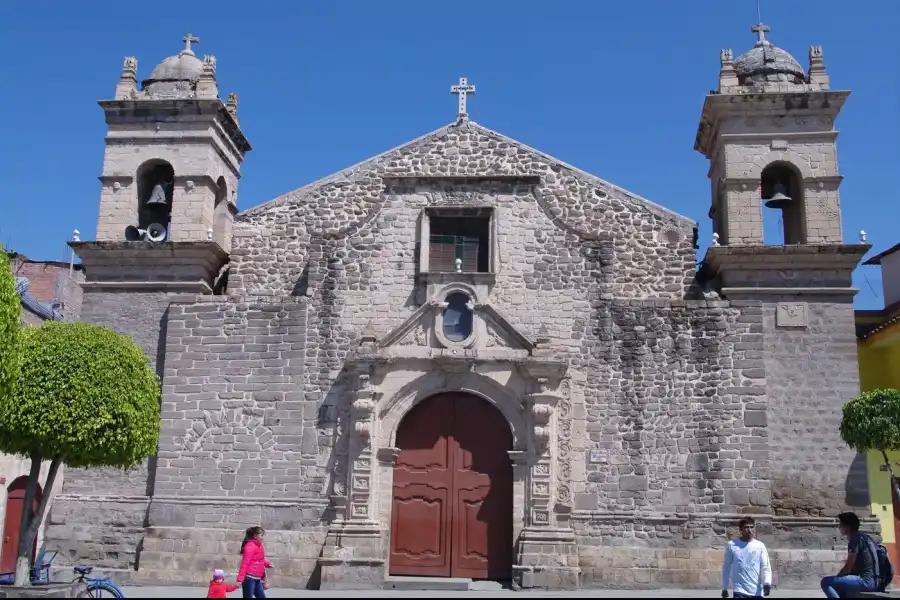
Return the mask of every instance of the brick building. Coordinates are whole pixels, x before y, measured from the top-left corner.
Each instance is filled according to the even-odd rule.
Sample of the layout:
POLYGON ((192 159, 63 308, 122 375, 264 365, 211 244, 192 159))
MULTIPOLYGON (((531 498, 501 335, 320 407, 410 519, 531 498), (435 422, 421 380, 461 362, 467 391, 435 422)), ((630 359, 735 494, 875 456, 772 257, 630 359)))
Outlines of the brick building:
MULTIPOLYGON (((83 275, 81 266, 55 261, 37 261, 16 253, 9 253, 11 269, 16 281, 16 289, 22 304, 22 324, 35 327, 48 320, 78 320, 83 293, 80 284, 83 275)), ((24 496, 31 461, 21 457, 0 453, 0 515, 4 516, 0 524, 0 573, 14 571, 18 542, 18 529, 24 502, 24 496)), ((58 492, 62 488, 65 469, 61 468, 58 473, 52 493, 58 492)), ((37 547, 42 543, 45 529, 42 525, 38 534, 37 547)), ((42 466, 41 481, 45 481, 49 462, 42 466)), ((44 494, 45 490, 38 488, 38 494, 44 494)))
POLYGON ((265 526, 276 585, 378 588, 387 577, 418 576, 507 580, 522 588, 679 585, 716 586, 726 532, 743 514, 756 516, 782 586, 805 585, 836 569, 843 556, 833 517, 845 508, 868 511, 865 461, 846 448, 837 436, 842 402, 859 392, 851 273, 870 246, 842 242, 835 121, 849 92, 831 90, 819 47, 810 47, 808 71, 764 38, 767 27, 757 26, 758 43, 737 59, 723 50, 718 88, 705 98, 695 147, 709 159, 715 242, 696 269, 696 222, 469 120, 465 97, 475 89, 461 80, 457 119, 432 133, 239 214, 236 208, 240 166, 250 146, 238 122, 236 94, 219 101, 214 57, 195 58, 188 35, 183 52, 160 63, 138 89, 136 59, 128 57, 114 99, 99 102, 108 122, 97 240, 73 243, 85 267, 83 318, 130 334, 146 349, 164 380, 159 454, 136 471, 69 470, 47 534, 68 555, 147 581, 202 581, 214 566, 233 570, 243 528, 265 526), (781 210, 787 245, 763 244, 763 203, 781 210))

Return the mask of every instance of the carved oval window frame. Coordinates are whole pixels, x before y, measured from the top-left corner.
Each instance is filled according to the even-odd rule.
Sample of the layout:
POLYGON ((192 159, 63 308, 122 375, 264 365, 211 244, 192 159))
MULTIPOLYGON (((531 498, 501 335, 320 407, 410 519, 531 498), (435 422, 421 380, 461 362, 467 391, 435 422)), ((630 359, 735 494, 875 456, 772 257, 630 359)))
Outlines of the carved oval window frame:
POLYGON ((477 334, 478 328, 476 312, 474 308, 475 305, 474 294, 471 290, 454 287, 449 287, 443 290, 438 307, 434 331, 441 345, 449 349, 467 349, 473 347, 477 339, 477 334), (470 331, 467 337, 460 341, 455 341, 448 338, 444 332, 444 315, 448 307, 448 299, 455 295, 460 295, 468 297, 467 307, 471 315, 472 322, 470 331))

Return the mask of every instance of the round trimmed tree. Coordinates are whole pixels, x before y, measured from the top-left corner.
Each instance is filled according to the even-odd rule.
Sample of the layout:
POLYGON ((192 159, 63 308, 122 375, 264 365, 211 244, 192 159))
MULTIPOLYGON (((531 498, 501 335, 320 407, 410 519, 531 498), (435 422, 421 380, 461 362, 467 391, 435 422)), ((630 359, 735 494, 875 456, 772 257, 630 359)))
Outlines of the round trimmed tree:
POLYGON ((900 486, 887 452, 900 450, 900 390, 887 388, 864 392, 844 405, 840 433, 842 440, 850 447, 861 453, 874 450, 881 454, 889 473, 894 494, 900 499, 900 486))
POLYGON ((11 271, 10 261, 5 249, 0 245, 0 358, 0 399, 7 397, 12 393, 18 374, 19 366, 19 336, 21 312, 21 303, 15 288, 15 279, 11 271))
POLYGON ((21 340, 22 361, 15 394, 0 400, 0 429, 9 433, 0 438, 0 451, 30 457, 31 467, 23 506, 32 506, 42 463, 50 461, 44 490, 34 516, 24 510, 20 530, 15 585, 25 585, 29 579, 30 555, 60 464, 76 467, 134 467, 156 451, 159 431, 159 380, 143 350, 129 338, 104 327, 78 322, 50 322, 37 327, 23 329, 21 340))

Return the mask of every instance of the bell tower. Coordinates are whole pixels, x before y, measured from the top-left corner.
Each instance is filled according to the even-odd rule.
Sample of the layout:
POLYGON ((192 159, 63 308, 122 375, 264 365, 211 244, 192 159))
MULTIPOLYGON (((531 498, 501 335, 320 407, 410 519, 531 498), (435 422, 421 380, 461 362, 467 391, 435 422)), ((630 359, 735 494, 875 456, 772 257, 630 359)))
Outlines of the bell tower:
POLYGON ((231 94, 223 104, 218 95, 215 56, 207 55, 201 60, 194 54, 194 46, 201 40, 187 33, 180 52, 161 61, 138 88, 137 58, 126 57, 113 99, 100 101, 108 126, 102 173, 96 241, 73 243, 89 274, 85 283, 88 288, 135 283, 139 288, 212 293, 231 248, 233 218, 237 211, 237 194, 241 163, 250 148, 237 120, 237 95, 231 94))
POLYGON ((835 122, 850 92, 831 90, 820 46, 809 47, 809 75, 793 57, 767 40, 768 25, 758 24, 750 29, 758 36, 753 48, 735 60, 730 49, 721 50, 719 88, 706 97, 694 148, 710 160, 711 202, 710 213, 719 244, 726 245, 763 245, 763 218, 781 218, 784 244, 840 244, 842 240, 839 188, 841 181, 837 163, 835 122))
POLYGON ((865 463, 839 437, 842 405, 859 392, 853 301, 856 292, 851 275, 870 245, 843 243, 839 189, 842 179, 837 165, 835 122, 850 92, 832 89, 821 46, 810 46, 807 72, 790 54, 767 39, 769 27, 760 23, 751 28, 757 39, 750 50, 735 59, 730 49, 721 50, 718 88, 706 95, 694 148, 709 159, 713 241, 704 258, 697 279, 743 313, 744 322, 758 322, 732 358, 754 368, 757 381, 734 381, 736 397, 765 413, 764 419, 742 424, 758 452, 751 452, 752 467, 769 480, 765 483, 771 522, 771 548, 791 548, 800 527, 807 550, 831 550, 834 539, 826 521, 843 510, 869 511, 865 463), (782 221, 782 243, 765 243, 763 217, 782 221), (740 396, 751 392, 748 384, 765 390, 765 396, 740 396))

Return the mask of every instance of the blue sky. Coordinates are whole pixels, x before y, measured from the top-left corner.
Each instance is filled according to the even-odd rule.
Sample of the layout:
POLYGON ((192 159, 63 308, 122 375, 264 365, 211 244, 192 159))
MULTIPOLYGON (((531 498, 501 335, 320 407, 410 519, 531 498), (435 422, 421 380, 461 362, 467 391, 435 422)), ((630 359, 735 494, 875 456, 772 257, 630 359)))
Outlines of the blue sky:
MULTIPOLYGON (((138 57, 140 81, 162 58, 179 52, 186 31, 202 38, 196 53, 216 55, 220 96, 239 92, 241 125, 254 148, 244 163, 237 203, 245 209, 452 122, 457 104, 448 87, 464 75, 478 88, 468 107, 471 119, 699 221, 702 252, 710 238, 707 162, 692 149, 704 95, 717 86, 719 48, 732 47, 736 56, 753 46, 754 0, 670 2, 643 0, 540 2, 529 0, 380 1, 196 2, 18 2, 0 24, 0 52, 4 57, 5 94, 0 95, 0 109, 7 157, 3 165, 3 211, 0 240, 35 259, 68 259, 67 241, 76 227, 87 240, 95 234, 105 125, 97 100, 112 97, 125 55, 138 57)), ((769 37, 806 67, 808 45, 821 44, 833 87, 853 91, 838 121, 844 239, 853 243, 864 228, 875 253, 900 241, 900 185, 896 142, 900 138, 899 83, 888 67, 896 60, 900 2, 762 2, 763 21, 772 27, 769 37)), ((879 267, 860 267, 856 276, 858 308, 882 307, 879 267)))

